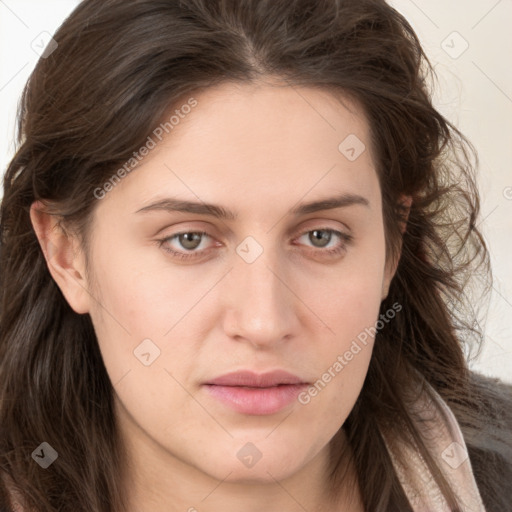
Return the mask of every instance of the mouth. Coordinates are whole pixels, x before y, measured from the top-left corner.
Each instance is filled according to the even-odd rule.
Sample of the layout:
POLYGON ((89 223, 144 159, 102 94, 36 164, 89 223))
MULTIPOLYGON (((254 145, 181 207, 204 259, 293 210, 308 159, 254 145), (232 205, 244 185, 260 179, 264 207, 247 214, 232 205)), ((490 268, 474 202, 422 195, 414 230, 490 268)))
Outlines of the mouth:
POLYGON ((294 402, 298 395, 310 384, 299 377, 283 370, 269 372, 260 374, 249 371, 241 371, 227 374, 206 382, 203 386, 209 396, 239 413, 249 415, 267 415, 274 414, 286 408, 294 402))

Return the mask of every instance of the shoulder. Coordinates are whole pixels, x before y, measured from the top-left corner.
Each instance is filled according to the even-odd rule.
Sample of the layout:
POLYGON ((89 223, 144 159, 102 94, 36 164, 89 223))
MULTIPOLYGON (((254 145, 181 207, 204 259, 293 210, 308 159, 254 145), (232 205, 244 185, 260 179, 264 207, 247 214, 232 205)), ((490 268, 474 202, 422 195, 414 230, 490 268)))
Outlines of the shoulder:
MULTIPOLYGON (((504 382, 498 378, 485 376, 477 372, 472 371, 470 374, 470 383, 472 389, 483 394, 486 401, 486 406, 491 406, 495 404, 500 406, 512 404, 512 384, 504 382)), ((509 408, 502 411, 507 414, 503 417, 507 417, 508 421, 512 421, 512 412, 509 408)))
POLYGON ((470 399, 473 403, 474 415, 468 414, 467 422, 469 427, 477 427, 477 430, 469 428, 468 433, 471 437, 472 444, 482 449, 490 451, 497 451, 512 465, 512 384, 506 383, 496 378, 488 377, 475 372, 470 372, 470 399))
POLYGON ((505 383, 499 379, 485 376, 476 372, 470 372, 469 393, 469 401, 450 402, 450 406, 460 425, 468 450, 468 454, 476 481, 486 508, 487 512, 503 512, 512 502, 512 444, 512 384, 505 383))

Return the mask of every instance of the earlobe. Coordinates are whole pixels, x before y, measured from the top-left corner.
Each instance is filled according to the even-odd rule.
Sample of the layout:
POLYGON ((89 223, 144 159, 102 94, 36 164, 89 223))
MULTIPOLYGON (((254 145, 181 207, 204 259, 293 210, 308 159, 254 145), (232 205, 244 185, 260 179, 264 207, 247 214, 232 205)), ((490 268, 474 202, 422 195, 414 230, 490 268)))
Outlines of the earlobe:
POLYGON ((410 209, 412 204, 412 196, 407 196, 403 195, 400 200, 399 203, 402 210, 403 211, 404 219, 405 220, 400 223, 402 233, 406 232, 408 218, 409 218, 410 209))
POLYGON ((85 278, 83 253, 79 250, 79 244, 75 236, 66 233, 60 225, 57 216, 48 213, 41 201, 36 201, 31 205, 30 212, 31 222, 46 260, 50 274, 62 292, 70 306, 76 313, 83 314, 89 312, 90 298, 88 291, 88 284, 85 278))

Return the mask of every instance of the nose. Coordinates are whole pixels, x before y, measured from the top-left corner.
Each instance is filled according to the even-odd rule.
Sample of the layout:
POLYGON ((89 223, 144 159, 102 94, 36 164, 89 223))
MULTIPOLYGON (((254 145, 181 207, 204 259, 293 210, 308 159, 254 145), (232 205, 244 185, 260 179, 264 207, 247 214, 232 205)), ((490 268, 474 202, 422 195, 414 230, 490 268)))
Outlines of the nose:
POLYGON ((251 344, 258 349, 274 347, 297 335, 299 324, 298 309, 300 301, 293 291, 293 280, 290 276, 290 272, 277 263, 275 258, 269 259, 264 252, 256 261, 249 263, 242 260, 237 261, 233 269, 224 281, 222 292, 224 312, 224 332, 233 339, 251 344))

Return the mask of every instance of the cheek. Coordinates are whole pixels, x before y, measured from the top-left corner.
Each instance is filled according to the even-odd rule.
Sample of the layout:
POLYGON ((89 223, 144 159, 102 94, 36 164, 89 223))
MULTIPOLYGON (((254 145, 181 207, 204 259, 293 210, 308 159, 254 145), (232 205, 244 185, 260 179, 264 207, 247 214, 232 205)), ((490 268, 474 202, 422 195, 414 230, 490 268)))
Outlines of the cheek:
MULTIPOLYGON (((211 328, 210 315, 205 309, 211 306, 215 292, 211 288, 222 276, 226 269, 213 266, 174 266, 160 251, 157 246, 151 248, 128 246, 124 247, 121 240, 111 244, 96 244, 95 261, 100 305, 96 304, 92 316, 103 359, 110 378, 117 391, 122 393, 116 384, 127 380, 140 382, 141 389, 166 389, 180 397, 184 393, 166 371, 172 373, 180 382, 184 382, 197 365, 197 356, 201 349, 201 345, 211 328)), ((130 404, 142 403, 128 397, 130 404)), ((140 400, 144 403, 145 398, 141 395, 140 400)))
POLYGON ((165 432, 172 433, 173 439, 183 434, 182 423, 176 420, 176 410, 180 410, 180 417, 201 417, 201 412, 194 401, 189 400, 180 383, 187 386, 185 377, 194 366, 197 355, 196 338, 190 324, 187 313, 206 291, 206 286, 191 285, 190 279, 175 271, 172 280, 170 270, 149 263, 141 264, 143 256, 137 256, 132 248, 132 257, 124 257, 122 252, 109 251, 109 257, 98 258, 102 263, 97 268, 101 305, 97 304, 94 311, 93 321, 104 363, 122 411, 127 411, 156 440, 165 432), (167 345, 172 338, 176 341, 171 351, 167 345), (175 371, 177 365, 180 372, 175 371))
POLYGON ((336 422, 336 418, 344 420, 352 408, 361 390, 372 354, 375 333, 378 326, 385 258, 384 240, 377 232, 373 240, 380 241, 359 250, 348 258, 331 275, 304 284, 304 290, 308 290, 308 304, 329 330, 322 329, 326 334, 317 340, 313 360, 318 370, 316 384, 303 395, 301 404, 313 404, 312 409, 333 411, 332 421, 336 422))
POLYGON ((382 298, 382 290, 384 277, 385 259, 384 236, 378 231, 373 237, 369 237, 363 242, 348 251, 345 258, 337 265, 324 270, 313 279, 306 277, 302 278, 302 294, 312 306, 311 309, 316 312, 326 325, 330 327, 334 337, 342 344, 347 342, 369 327, 374 325, 377 319, 382 298))
POLYGON ((172 265, 166 260, 163 250, 152 244, 135 243, 127 233, 116 237, 116 233, 107 232, 97 239, 94 248, 96 269, 95 273, 101 292, 101 307, 98 311, 100 318, 110 325, 115 322, 125 335, 160 338, 165 335, 193 303, 197 301, 201 286, 197 285, 198 281, 190 279, 191 275, 177 269, 173 271, 172 265), (111 238, 111 243, 105 242, 111 238))

